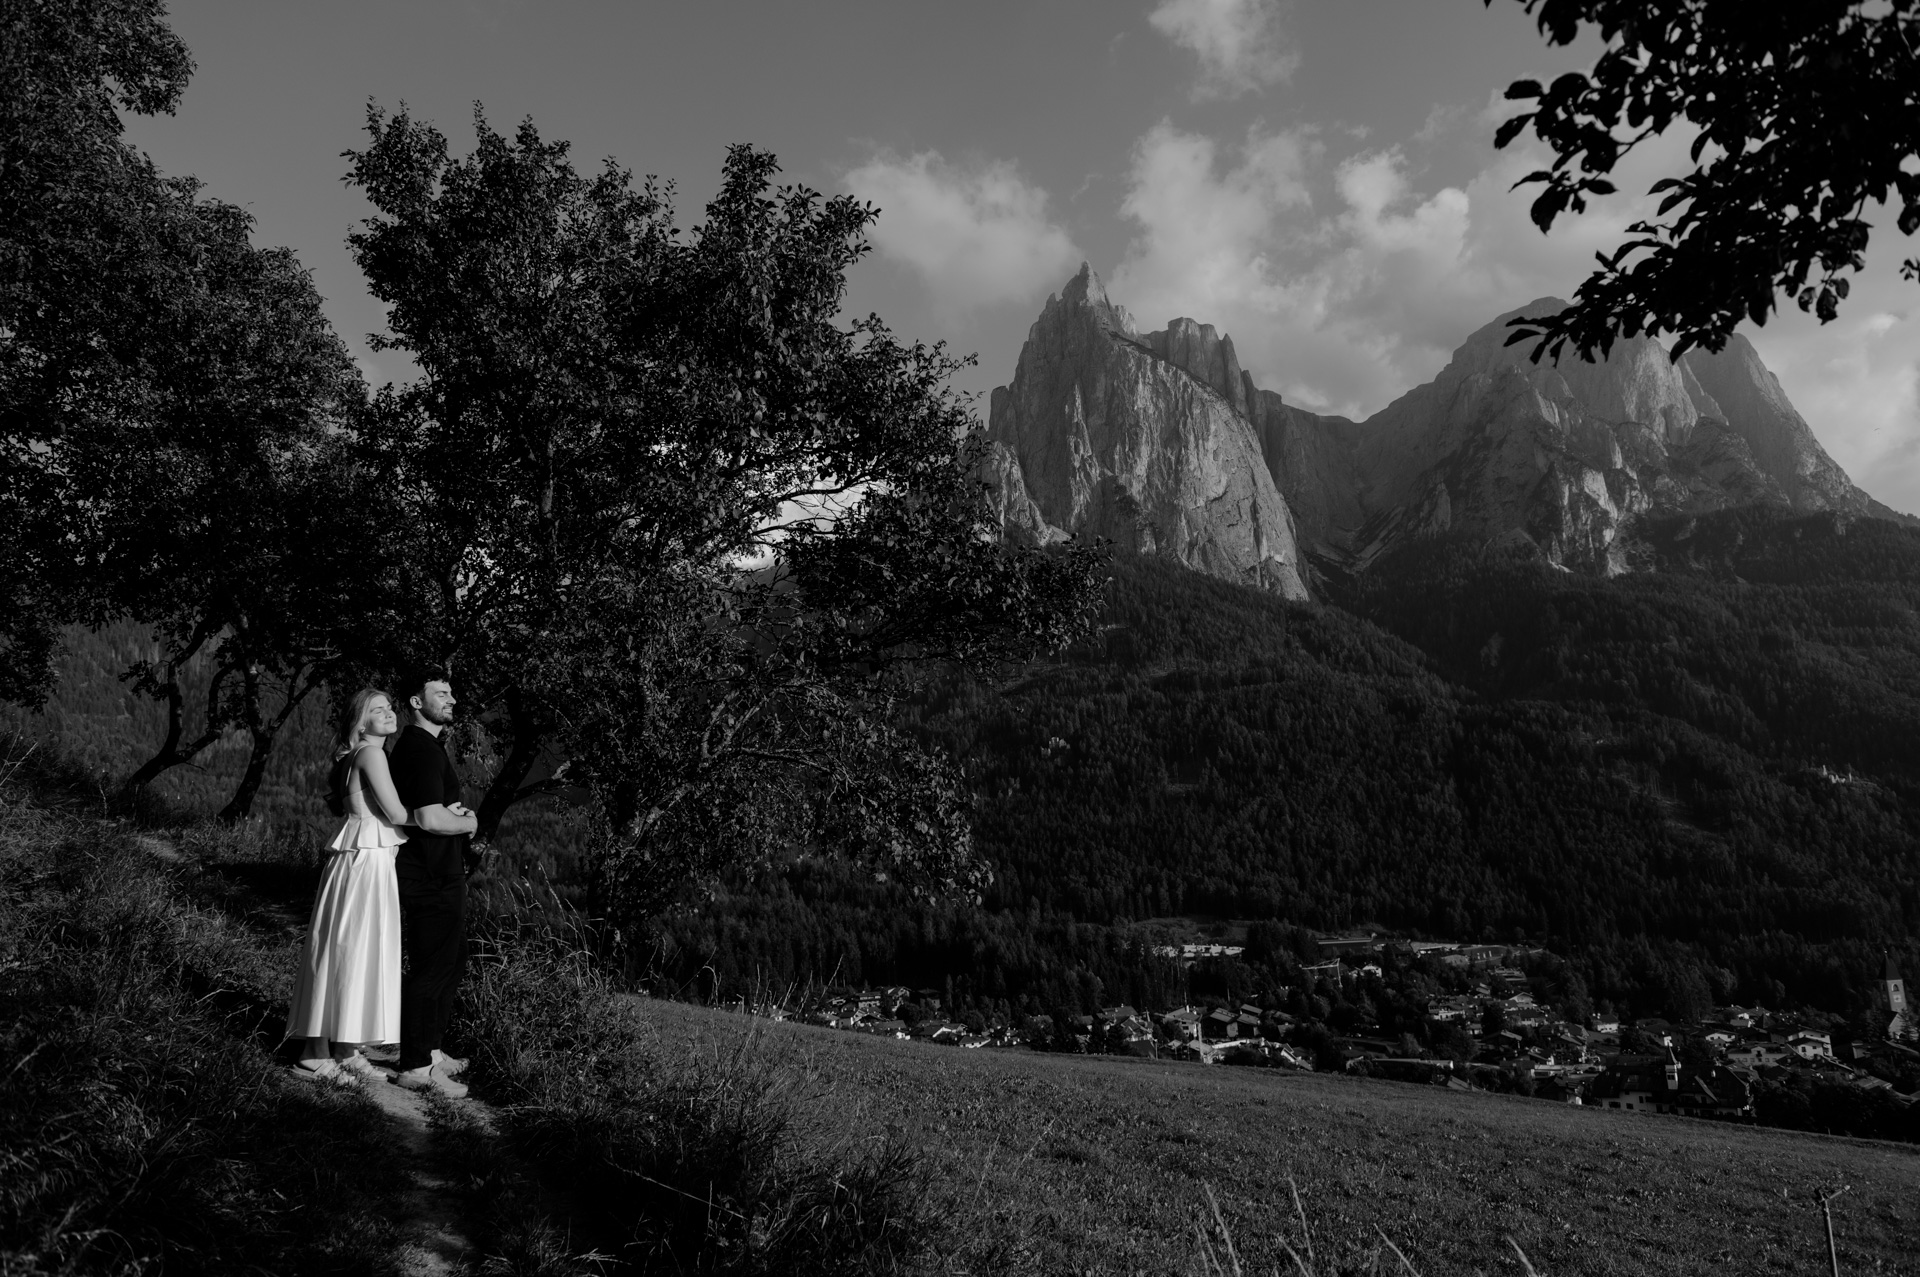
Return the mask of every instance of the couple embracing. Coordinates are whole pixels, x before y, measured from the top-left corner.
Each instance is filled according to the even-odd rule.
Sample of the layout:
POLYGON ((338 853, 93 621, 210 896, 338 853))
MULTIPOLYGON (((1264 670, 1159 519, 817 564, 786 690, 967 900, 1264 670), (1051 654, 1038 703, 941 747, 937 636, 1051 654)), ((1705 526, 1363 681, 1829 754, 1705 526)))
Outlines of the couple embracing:
POLYGON ((350 1082, 387 1078, 413 1091, 437 1090, 455 1099, 467 1093, 456 1077, 466 1066, 441 1050, 464 965, 466 877, 477 819, 462 803, 459 777, 446 751, 444 732, 454 721, 455 698, 445 671, 425 670, 408 677, 401 691, 413 721, 402 730, 394 698, 371 687, 355 695, 343 719, 330 778, 329 807, 345 821, 329 846, 309 930, 301 949, 287 1038, 304 1041, 297 1068, 320 1078, 350 1082))

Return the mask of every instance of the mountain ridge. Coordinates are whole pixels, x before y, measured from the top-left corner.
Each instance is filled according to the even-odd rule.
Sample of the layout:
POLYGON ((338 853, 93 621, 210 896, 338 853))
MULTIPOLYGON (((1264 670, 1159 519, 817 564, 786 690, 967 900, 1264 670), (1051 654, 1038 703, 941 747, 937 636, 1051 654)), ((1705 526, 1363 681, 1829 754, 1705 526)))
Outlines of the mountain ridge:
POLYGON ((1755 505, 1911 521, 1862 492, 1826 452, 1748 340, 1736 334, 1721 352, 1690 351, 1677 364, 1649 337, 1622 338, 1601 362, 1570 358, 1535 364, 1508 342, 1510 319, 1565 307, 1549 296, 1495 318, 1464 341, 1440 373, 1361 422, 1305 411, 1255 384, 1227 335, 1187 317, 1143 334, 1086 263, 1031 327, 1012 382, 990 396, 988 477, 1010 538, 1043 545, 1080 533, 1104 536, 1127 550, 1167 554, 1190 567, 1301 599, 1317 567, 1363 572, 1384 554, 1420 537, 1460 533, 1576 571, 1612 577, 1644 566, 1648 554, 1635 532, 1646 520, 1755 505))

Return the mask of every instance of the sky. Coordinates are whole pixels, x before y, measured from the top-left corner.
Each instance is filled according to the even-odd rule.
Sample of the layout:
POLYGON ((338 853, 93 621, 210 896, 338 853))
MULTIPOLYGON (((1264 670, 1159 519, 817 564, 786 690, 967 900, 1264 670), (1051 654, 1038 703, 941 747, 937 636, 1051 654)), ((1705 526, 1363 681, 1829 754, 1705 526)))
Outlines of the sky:
MULTIPOLYGON (((385 321, 345 248, 346 233, 372 210, 342 179, 372 103, 433 121, 461 152, 471 146, 475 102, 502 132, 530 116, 544 138, 566 140, 583 170, 607 160, 674 183, 682 222, 697 224, 730 143, 747 142, 778 155, 787 180, 876 205, 872 252, 850 275, 848 310, 879 315, 899 334, 979 356, 957 384, 975 395, 1010 380, 1022 341, 1044 301, 1088 261, 1144 331, 1186 315, 1226 332, 1258 384, 1305 408, 1363 418, 1439 371, 1456 345, 1496 315, 1543 296, 1566 296, 1650 203, 1643 192, 1682 160, 1686 138, 1668 137, 1624 167, 1621 194, 1541 235, 1511 184, 1543 161, 1537 144, 1492 148, 1505 84, 1589 64, 1598 45, 1549 49, 1516 0, 977 0, 962 5, 870 0, 710 0, 702 4, 560 0, 329 0, 176 0, 170 12, 198 67, 176 116, 131 119, 128 133, 165 171, 198 175, 208 194, 251 210, 258 242, 291 246, 312 270, 332 320, 376 385, 408 370, 366 341, 385 321)), ((1917 249, 1885 220, 1839 319, 1824 327, 1793 308, 1747 334, 1835 459, 1870 493, 1900 510, 1920 510, 1920 287, 1899 279, 1898 263, 1917 249)))

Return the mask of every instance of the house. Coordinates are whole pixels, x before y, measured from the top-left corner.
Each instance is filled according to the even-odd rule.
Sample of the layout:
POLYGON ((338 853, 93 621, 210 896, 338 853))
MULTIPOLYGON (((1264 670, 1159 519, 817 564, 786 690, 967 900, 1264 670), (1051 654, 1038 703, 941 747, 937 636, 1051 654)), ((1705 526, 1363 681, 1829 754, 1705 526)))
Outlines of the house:
POLYGON ((1586 1100, 1588 1106, 1613 1110, 1649 1112, 1715 1118, 1741 1117, 1752 1110, 1752 1092, 1747 1080, 1732 1070, 1719 1067, 1699 1071, 1682 1065, 1670 1049, 1662 1056, 1622 1056, 1592 1081, 1586 1100))
POLYGON ((1317 943, 1321 956, 1363 955, 1377 951, 1381 946, 1370 933, 1363 935, 1352 935, 1320 938, 1317 943))
POLYGON ((1805 1060, 1825 1059, 1832 1060, 1834 1056, 1830 1035, 1809 1030, 1802 1030, 1791 1034, 1786 1040, 1787 1048, 1805 1060))
POLYGON ((1667 1095, 1678 1092, 1681 1070, 1677 1060, 1670 1051, 1664 1056, 1623 1054, 1596 1078, 1589 1093, 1589 1103, 1592 1107, 1626 1111, 1657 1111, 1658 1105, 1667 1095))
POLYGON ((1180 959, 1189 964, 1201 958, 1238 956, 1244 952, 1244 946, 1215 943, 1189 943, 1177 945, 1155 945, 1152 950, 1155 956, 1180 959))
POLYGON ((1756 1068, 1779 1064, 1789 1053, 1782 1045, 1766 1042, 1750 1042, 1729 1047, 1725 1053, 1726 1063, 1751 1068, 1756 1068))
POLYGON ((1201 1028, 1201 1015, 1191 1008, 1184 1007, 1175 1011, 1169 1012, 1161 1016, 1159 1022, 1162 1028, 1170 1038, 1181 1041, 1194 1039, 1200 1036, 1201 1028))
POLYGON ((1201 1023, 1203 1037, 1209 1040, 1219 1040, 1236 1038, 1240 1033, 1239 1015, 1224 1008, 1214 1008, 1203 1017, 1201 1023))

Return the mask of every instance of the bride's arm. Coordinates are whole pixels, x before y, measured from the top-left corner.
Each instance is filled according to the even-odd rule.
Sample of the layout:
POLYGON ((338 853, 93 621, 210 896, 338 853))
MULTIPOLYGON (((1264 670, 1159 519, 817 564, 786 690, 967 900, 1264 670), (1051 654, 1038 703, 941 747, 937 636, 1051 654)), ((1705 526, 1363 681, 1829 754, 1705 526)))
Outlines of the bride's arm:
POLYGON ((408 824, 409 814, 399 797, 392 780, 388 761, 383 750, 377 747, 360 749, 355 764, 361 774, 363 791, 369 795, 389 822, 396 825, 408 824))

